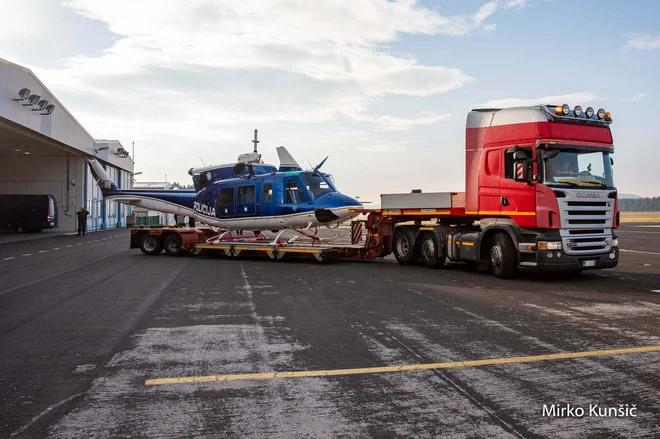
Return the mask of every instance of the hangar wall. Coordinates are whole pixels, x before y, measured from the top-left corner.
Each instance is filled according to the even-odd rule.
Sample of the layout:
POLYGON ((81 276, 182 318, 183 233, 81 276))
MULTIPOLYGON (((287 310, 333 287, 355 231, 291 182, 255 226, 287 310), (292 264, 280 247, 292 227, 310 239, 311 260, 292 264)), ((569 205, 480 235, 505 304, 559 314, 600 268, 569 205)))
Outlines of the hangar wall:
POLYGON ((82 157, 68 155, 15 155, 2 156, 2 172, 0 172, 0 194, 45 194, 54 196, 57 204, 59 231, 75 231, 75 213, 83 203, 84 177, 82 171, 84 164, 82 157))

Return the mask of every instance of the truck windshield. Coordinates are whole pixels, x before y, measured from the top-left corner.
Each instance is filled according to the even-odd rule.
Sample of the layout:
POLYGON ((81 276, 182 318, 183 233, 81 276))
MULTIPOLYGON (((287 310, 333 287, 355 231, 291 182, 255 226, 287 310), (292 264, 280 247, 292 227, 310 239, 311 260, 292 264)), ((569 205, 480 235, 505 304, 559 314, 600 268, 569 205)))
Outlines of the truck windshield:
POLYGON ((304 172, 303 175, 303 180, 307 188, 310 195, 315 199, 327 193, 337 191, 334 185, 332 177, 328 174, 319 175, 315 175, 311 172, 304 172))
POLYGON ((609 152, 588 150, 568 149, 562 149, 557 155, 551 158, 541 160, 540 172, 543 183, 547 185, 566 186, 574 186, 600 188, 614 188, 612 164, 609 152))

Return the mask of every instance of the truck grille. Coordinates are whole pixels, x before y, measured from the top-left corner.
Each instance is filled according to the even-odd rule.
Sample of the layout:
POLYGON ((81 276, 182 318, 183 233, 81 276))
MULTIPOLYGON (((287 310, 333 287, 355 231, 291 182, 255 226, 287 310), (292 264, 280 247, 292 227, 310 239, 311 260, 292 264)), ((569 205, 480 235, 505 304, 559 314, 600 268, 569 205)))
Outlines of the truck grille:
POLYGON ((560 233, 562 237, 564 252, 569 255, 583 255, 603 253, 610 251, 611 247, 613 220, 614 200, 608 198, 609 192, 600 190, 570 190, 562 189, 566 196, 557 199, 560 211, 561 225, 560 233))

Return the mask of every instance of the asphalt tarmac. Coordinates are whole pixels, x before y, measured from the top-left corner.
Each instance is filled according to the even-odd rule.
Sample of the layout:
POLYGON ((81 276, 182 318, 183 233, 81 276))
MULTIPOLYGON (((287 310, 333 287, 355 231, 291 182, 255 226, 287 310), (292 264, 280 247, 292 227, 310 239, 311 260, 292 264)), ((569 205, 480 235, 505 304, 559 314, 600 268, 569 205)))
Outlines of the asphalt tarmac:
POLYGON ((109 438, 150 437, 549 437, 660 437, 660 226, 625 225, 619 231, 622 253, 618 268, 567 276, 526 274, 514 280, 501 280, 460 265, 438 270, 398 265, 392 256, 380 261, 324 263, 205 257, 144 256, 139 250, 128 250, 128 231, 116 230, 78 236, 62 236, 0 245, 0 437, 109 438))

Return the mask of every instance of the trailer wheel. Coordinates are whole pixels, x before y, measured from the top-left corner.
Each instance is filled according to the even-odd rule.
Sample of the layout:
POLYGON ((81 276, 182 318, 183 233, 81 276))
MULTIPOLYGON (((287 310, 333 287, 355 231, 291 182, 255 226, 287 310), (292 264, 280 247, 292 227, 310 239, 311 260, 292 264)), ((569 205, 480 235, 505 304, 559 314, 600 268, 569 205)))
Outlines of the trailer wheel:
POLYGON ((172 233, 166 237, 164 244, 164 248, 166 253, 170 256, 179 256, 184 253, 182 246, 182 242, 180 236, 176 234, 172 233))
POLYGON ((398 262, 403 265, 409 265, 414 263, 416 259, 415 254, 415 244, 413 231, 408 227, 397 227, 395 230, 393 242, 394 243, 393 248, 394 254, 398 262))
POLYGON ((163 244, 160 237, 153 235, 149 234, 145 234, 141 240, 140 245, 140 250, 146 255, 158 255, 163 249, 163 244))
POLYGON ((490 262, 491 268, 495 276, 499 278, 506 279, 514 277, 516 274, 516 269, 517 261, 516 252, 513 243, 508 235, 505 233, 500 232, 495 235, 490 250, 490 262))
POLYGON ((21 233, 27 233, 28 231, 27 227, 25 225, 21 224, 17 229, 18 232, 21 233))
POLYGON ((431 232, 424 232, 420 241, 420 253, 422 261, 427 268, 440 268, 444 266, 446 257, 444 255, 440 257, 439 253, 441 250, 440 241, 435 233, 431 232))

